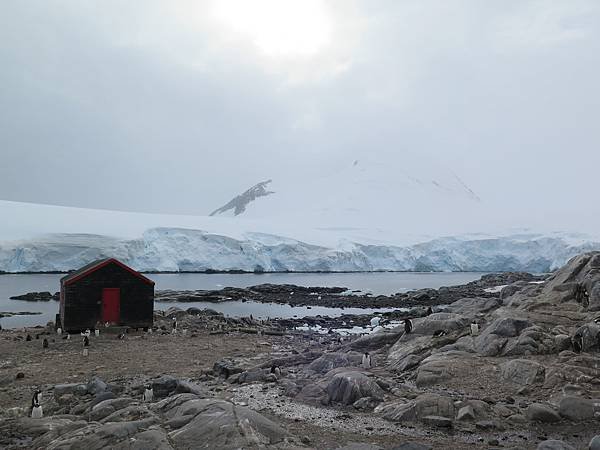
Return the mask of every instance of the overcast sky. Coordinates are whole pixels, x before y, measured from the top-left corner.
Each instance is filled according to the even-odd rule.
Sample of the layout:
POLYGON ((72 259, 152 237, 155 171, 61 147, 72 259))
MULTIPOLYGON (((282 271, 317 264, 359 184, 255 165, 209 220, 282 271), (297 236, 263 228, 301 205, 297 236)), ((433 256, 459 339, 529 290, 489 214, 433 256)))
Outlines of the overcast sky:
POLYGON ((598 170, 600 163, 600 4, 597 0, 490 1, 470 0, 359 1, 279 0, 163 1, 3 0, 0 9, 0 199, 125 210, 207 214, 258 181, 321 173, 367 154, 386 164, 401 166, 411 153, 446 166, 458 175, 489 205, 539 214, 555 209, 571 214, 581 210, 581 218, 599 215, 598 170))

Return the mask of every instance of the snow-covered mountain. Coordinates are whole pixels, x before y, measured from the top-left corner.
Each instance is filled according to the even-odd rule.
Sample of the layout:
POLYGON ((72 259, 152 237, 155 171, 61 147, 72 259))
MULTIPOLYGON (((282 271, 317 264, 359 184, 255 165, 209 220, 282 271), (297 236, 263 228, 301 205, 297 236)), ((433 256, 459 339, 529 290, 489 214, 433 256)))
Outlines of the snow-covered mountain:
POLYGON ((306 227, 336 228, 349 227, 373 228, 385 224, 393 223, 402 227, 405 232, 426 228, 432 230, 441 228, 436 225, 441 216, 446 216, 443 223, 453 231, 459 229, 466 222, 484 216, 482 203, 479 197, 452 171, 413 155, 404 159, 403 165, 374 160, 366 155, 360 159, 345 161, 328 168, 318 168, 311 174, 300 173, 259 183, 241 194, 237 195, 228 203, 212 212, 211 216, 229 217, 236 216, 247 219, 301 224, 306 227), (461 225, 453 227, 452 222, 461 225))
POLYGON ((245 212, 248 205, 259 197, 264 197, 275 193, 275 192, 267 190, 267 187, 273 180, 268 180, 259 183, 234 198, 226 204, 212 212, 209 216, 222 215, 232 215, 236 216, 245 212))

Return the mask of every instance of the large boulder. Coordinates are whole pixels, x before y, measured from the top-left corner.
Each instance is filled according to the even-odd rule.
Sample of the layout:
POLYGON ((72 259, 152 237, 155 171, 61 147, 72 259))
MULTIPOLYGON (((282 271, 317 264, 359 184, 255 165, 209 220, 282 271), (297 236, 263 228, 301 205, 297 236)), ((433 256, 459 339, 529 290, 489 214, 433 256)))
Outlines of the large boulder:
POLYGON ((470 324, 470 319, 462 315, 458 314, 443 312, 439 312, 413 321, 414 327, 412 333, 414 335, 423 335, 432 336, 437 331, 443 330, 447 333, 453 331, 466 329, 470 324))
POLYGON ((420 365, 417 371, 416 385, 419 387, 424 387, 438 384, 450 379, 454 378, 455 374, 462 370, 466 361, 472 359, 473 355, 469 353, 458 351, 449 351, 442 353, 435 353, 423 360, 420 365))
POLYGON ((420 336, 410 340, 399 339, 390 349, 387 360, 391 368, 400 372, 411 369, 419 365, 419 363, 429 356, 430 356, 434 345, 433 339, 429 336, 420 336))
MULTIPOLYGON (((326 353, 312 362, 307 368, 309 370, 316 373, 324 374, 338 367, 347 367, 355 365, 356 359, 345 353, 339 353, 335 352, 333 353, 326 353)), ((360 362, 360 356, 358 356, 359 360, 360 362)))
POLYGON ((324 387, 319 384, 315 384, 311 383, 301 388, 299 392, 296 394, 295 399, 301 402, 309 404, 318 405, 326 405, 328 402, 328 395, 325 387, 324 387))
POLYGON ((562 398, 559 404, 559 414, 564 417, 573 421, 581 421, 590 419, 594 417, 594 405, 593 401, 581 397, 571 396, 567 396, 562 398))
POLYGON ((544 381, 545 371, 545 367, 542 365, 534 361, 522 359, 516 359, 507 362, 501 365, 501 374, 504 379, 520 385, 525 386, 537 383, 541 383, 544 381))
POLYGON ((378 350, 386 345, 394 344, 404 333, 404 326, 398 327, 393 330, 382 329, 373 333, 361 337, 352 341, 343 348, 348 351, 349 349, 361 352, 378 350))
POLYGON ((560 421, 561 419, 560 415, 555 411, 550 406, 538 403, 534 403, 529 405, 526 411, 526 416, 529 420, 534 421, 546 423, 552 423, 560 421))
POLYGON ((108 390, 108 385, 102 380, 98 377, 95 376, 87 383, 86 388, 88 393, 94 395, 104 392, 108 390))
POLYGON ((54 386, 53 393, 56 400, 63 396, 69 394, 81 396, 87 394, 87 387, 85 384, 77 383, 72 383, 68 384, 61 384, 54 386))
POLYGON ((223 400, 213 399, 199 399, 191 394, 180 394, 169 398, 157 403, 154 407, 155 411, 159 411, 169 420, 185 417, 185 424, 169 433, 169 440, 178 448, 197 448, 199 443, 210 443, 212 448, 227 449, 250 448, 272 445, 282 442, 289 434, 280 426, 256 412, 223 400))
POLYGON ((384 392, 381 388, 372 378, 367 376, 363 373, 358 371, 346 371, 335 374, 330 380, 327 386, 327 392, 330 402, 341 403, 345 405, 349 405, 364 397, 371 397, 379 400, 383 399, 384 392))
POLYGON ((129 398, 115 398, 111 399, 105 400, 99 403, 92 407, 88 417, 92 420, 98 421, 127 406, 132 403, 133 399, 129 398))
POLYGON ((503 317, 495 320, 487 327, 481 333, 474 341, 474 347, 477 352, 485 356, 496 356, 502 353, 510 338, 517 337, 525 329, 533 325, 527 320, 507 317, 503 317))
POLYGON ((420 420, 425 417, 432 416, 442 417, 450 419, 454 419, 455 415, 455 408, 453 400, 448 397, 427 393, 429 394, 423 394, 410 402, 393 402, 380 405, 375 408, 375 413, 380 414, 387 420, 395 422, 400 422, 420 420))
POLYGON ((575 447, 568 444, 563 441, 557 440, 546 440, 539 443, 536 450, 575 450, 575 447))

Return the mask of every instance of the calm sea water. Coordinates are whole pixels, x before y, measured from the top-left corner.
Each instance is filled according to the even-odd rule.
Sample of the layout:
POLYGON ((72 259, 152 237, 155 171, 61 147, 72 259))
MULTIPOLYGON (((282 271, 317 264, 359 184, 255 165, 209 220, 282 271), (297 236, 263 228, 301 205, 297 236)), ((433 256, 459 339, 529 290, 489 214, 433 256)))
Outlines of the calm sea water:
MULTIPOLYGON (((149 274, 148 277, 155 281, 157 290, 168 289, 184 290, 207 289, 219 289, 225 286, 244 287, 265 283, 282 284, 292 284, 304 286, 339 286, 376 295, 382 294, 386 295, 421 288, 434 288, 462 284, 481 278, 481 273, 461 272, 463 273, 349 273, 303 274, 149 274)), ((58 311, 58 302, 28 302, 8 299, 12 296, 32 292, 46 291, 55 292, 59 290, 59 279, 64 275, 56 274, 16 274, 14 275, 0 275, 0 311, 28 311, 39 312, 43 314, 28 316, 17 316, 0 319, 0 324, 3 328, 42 325, 53 319, 58 311)), ((343 314, 364 313, 376 311, 386 311, 386 309, 368 310, 356 308, 346 308, 342 310, 338 308, 313 307, 309 309, 305 307, 291 307, 287 305, 257 303, 253 302, 228 302, 217 304, 201 302, 187 303, 167 303, 155 302, 155 309, 166 309, 172 306, 210 308, 232 317, 240 317, 252 315, 258 318, 275 317, 299 317, 321 315, 337 316, 343 314)))

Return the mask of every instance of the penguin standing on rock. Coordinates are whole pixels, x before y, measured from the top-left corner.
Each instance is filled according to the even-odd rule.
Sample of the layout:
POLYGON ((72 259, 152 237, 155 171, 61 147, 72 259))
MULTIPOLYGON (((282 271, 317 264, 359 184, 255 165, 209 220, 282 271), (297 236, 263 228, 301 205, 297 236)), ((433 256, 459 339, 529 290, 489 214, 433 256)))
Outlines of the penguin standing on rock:
POLYGON ((427 310, 426 311, 426 316, 428 316, 432 314, 433 312, 433 310, 431 306, 428 306, 427 310))
POLYGON ((172 328, 172 332, 174 335, 177 331, 177 321, 176 317, 173 317, 172 328))
POLYGON ((153 389, 151 385, 146 385, 145 388, 143 395, 143 401, 146 402, 152 402, 153 400, 153 389))
POLYGON ((270 371, 270 373, 275 374, 275 375, 278 379, 281 375, 281 371, 279 367, 275 365, 272 365, 270 371))
POLYGON ((87 357, 89 354, 89 337, 85 335, 84 334, 83 345, 83 356, 87 357))
POLYGON ((362 361, 362 368, 365 369, 370 369, 372 366, 371 357, 368 351, 363 354, 362 361))
POLYGON ((26 339, 26 341, 31 341, 32 339, 31 335, 29 334, 27 334, 26 339))
POLYGON ((473 336, 478 336, 479 334, 479 324, 475 321, 473 321, 470 326, 471 334, 473 336))
POLYGON ((404 324, 405 334, 409 334, 411 333, 413 328, 413 324, 411 319, 408 318, 404 320, 404 324))
POLYGON ((43 410, 41 404, 41 390, 40 392, 37 388, 33 395, 32 399, 32 403, 31 418, 36 419, 41 419, 43 416, 43 410))
POLYGON ((575 353, 581 353, 583 350, 583 344, 584 344, 583 340, 583 336, 580 334, 576 334, 572 339, 572 343, 573 349, 575 353))
POLYGON ((50 348, 49 347, 49 343, 47 338, 44 338, 43 341, 42 345, 44 349, 50 348))

